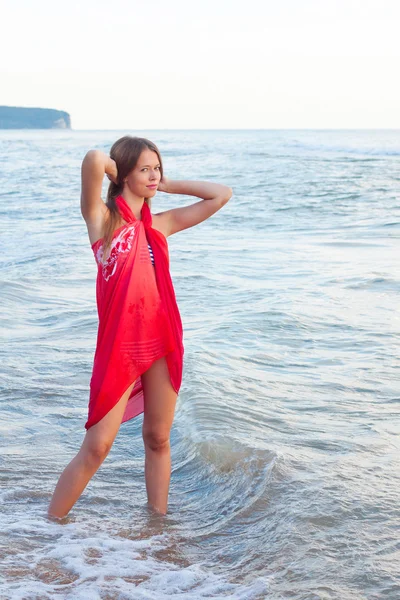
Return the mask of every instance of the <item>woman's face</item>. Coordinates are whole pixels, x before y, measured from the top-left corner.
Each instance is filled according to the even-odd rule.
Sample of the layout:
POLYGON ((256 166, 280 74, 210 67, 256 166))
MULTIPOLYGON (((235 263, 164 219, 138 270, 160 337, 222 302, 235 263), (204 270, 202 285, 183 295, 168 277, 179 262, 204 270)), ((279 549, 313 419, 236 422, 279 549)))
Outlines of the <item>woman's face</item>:
POLYGON ((156 194, 157 188, 161 178, 160 164, 157 153, 148 149, 143 150, 135 167, 126 177, 124 181, 129 188, 131 193, 141 198, 145 197, 150 198, 156 194))

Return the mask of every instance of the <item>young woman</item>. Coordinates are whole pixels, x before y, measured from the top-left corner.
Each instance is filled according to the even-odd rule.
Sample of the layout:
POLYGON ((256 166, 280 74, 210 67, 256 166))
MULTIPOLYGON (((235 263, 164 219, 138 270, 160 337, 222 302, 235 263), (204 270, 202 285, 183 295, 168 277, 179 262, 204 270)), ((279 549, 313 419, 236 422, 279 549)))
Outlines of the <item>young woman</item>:
POLYGON ((81 213, 86 222, 90 242, 98 268, 96 287, 96 295, 99 324, 90 389, 90 395, 85 437, 78 453, 62 472, 55 489, 48 510, 49 517, 61 518, 68 513, 108 454, 122 422, 144 413, 142 432, 145 450, 145 478, 149 509, 166 515, 171 470, 170 447, 170 432, 182 377, 183 355, 183 337, 182 324, 169 270, 168 236, 204 221, 224 206, 232 196, 232 189, 222 184, 199 181, 170 180, 164 176, 160 153, 155 144, 144 138, 125 136, 113 143, 109 156, 98 150, 89 150, 82 163, 81 213), (191 205, 151 214, 151 201, 157 191, 196 196, 204 199, 191 205), (102 183, 105 173, 110 180, 106 204, 101 198, 102 183))

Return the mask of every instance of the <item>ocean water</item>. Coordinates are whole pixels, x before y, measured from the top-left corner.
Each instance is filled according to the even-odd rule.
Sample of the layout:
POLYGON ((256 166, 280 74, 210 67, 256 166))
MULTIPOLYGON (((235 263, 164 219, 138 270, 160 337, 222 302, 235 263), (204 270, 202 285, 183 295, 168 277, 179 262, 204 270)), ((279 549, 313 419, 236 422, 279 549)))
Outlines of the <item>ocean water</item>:
MULTIPOLYGON (((142 599, 397 600, 400 596, 399 342, 400 338, 400 131, 0 131, 1 328, 0 367, 0 599, 138 600, 142 599), (46 511, 59 475, 78 450, 83 439, 97 329, 95 294, 96 265, 80 210, 80 164, 90 147, 108 151, 113 142, 126 133, 148 137, 160 147, 166 175, 173 179, 202 179, 225 183, 233 188, 231 201, 207 221, 169 237, 171 271, 184 328, 184 373, 171 434, 172 472, 167 516, 150 515, 146 507, 142 415, 122 425, 110 453, 67 517, 60 523, 47 520, 46 511)), ((195 202, 197 198, 159 193, 153 198, 152 212, 195 202)))

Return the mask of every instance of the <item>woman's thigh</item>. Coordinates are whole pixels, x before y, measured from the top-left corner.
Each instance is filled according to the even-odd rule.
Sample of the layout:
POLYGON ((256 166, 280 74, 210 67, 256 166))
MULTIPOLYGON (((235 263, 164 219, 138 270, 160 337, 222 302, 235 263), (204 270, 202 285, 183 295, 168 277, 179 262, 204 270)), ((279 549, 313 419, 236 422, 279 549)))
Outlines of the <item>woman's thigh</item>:
POLYGON ((141 375, 141 379, 144 393, 144 413, 143 430, 149 429, 165 433, 170 431, 174 417, 177 395, 172 386, 165 356, 154 362, 148 370, 141 375))
POLYGON ((121 397, 114 407, 97 423, 91 427, 87 431, 84 439, 82 445, 83 450, 99 448, 103 446, 111 446, 118 432, 128 399, 135 383, 135 381, 121 397))

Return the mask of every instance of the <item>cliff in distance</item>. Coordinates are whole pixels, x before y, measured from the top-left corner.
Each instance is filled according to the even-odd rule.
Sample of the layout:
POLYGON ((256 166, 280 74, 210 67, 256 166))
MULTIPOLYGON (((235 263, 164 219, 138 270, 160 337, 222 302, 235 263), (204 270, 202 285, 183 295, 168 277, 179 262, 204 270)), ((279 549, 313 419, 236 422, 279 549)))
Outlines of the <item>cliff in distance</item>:
POLYGON ((67 112, 54 109, 22 107, 0 106, 0 129, 71 129, 71 121, 70 116, 67 112))

